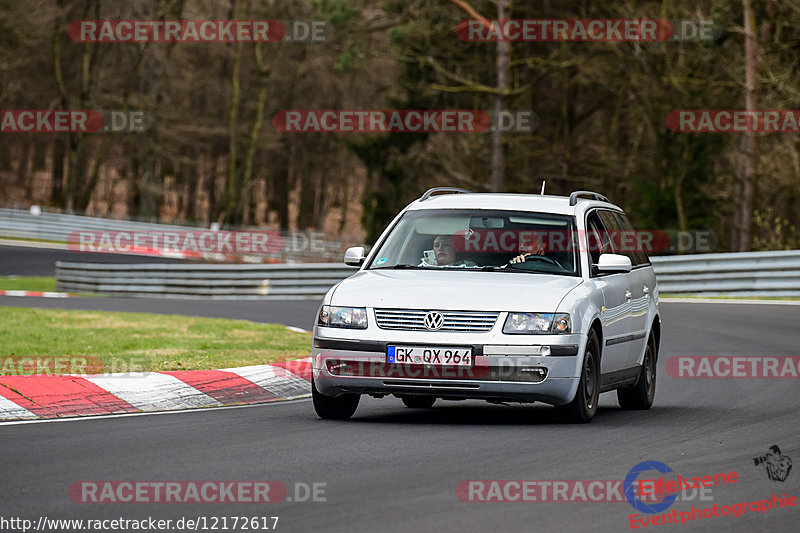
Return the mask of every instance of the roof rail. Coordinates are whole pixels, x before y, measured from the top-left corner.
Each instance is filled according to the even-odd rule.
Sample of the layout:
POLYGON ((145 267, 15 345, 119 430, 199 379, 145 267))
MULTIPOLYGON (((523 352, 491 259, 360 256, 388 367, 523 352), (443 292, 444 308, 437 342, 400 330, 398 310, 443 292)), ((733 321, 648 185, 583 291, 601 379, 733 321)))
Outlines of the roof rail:
POLYGON ((590 196, 592 200, 600 201, 610 203, 607 197, 595 192, 589 191, 575 191, 570 194, 569 201, 569 205, 572 206, 576 205, 579 196, 590 196))
POLYGON ((464 193, 472 193, 472 191, 460 188, 448 187, 436 187, 428 190, 419 198, 419 202, 424 201, 430 197, 435 193, 441 192, 464 193))

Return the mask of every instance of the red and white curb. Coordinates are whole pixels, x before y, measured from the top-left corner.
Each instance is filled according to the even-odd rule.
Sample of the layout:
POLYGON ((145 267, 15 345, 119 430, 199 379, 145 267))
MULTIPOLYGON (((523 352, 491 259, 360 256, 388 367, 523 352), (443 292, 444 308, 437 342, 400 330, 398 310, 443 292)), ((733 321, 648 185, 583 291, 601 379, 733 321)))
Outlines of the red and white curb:
POLYGON ((0 420, 41 419, 161 411, 260 403, 304 397, 310 395, 311 357, 293 361, 218 370, 176 371, 118 374, 72 375, 0 376, 0 420))
POLYGON ((72 295, 62 292, 36 291, 13 290, 0 290, 0 295, 5 296, 28 297, 64 298, 68 298, 72 295))

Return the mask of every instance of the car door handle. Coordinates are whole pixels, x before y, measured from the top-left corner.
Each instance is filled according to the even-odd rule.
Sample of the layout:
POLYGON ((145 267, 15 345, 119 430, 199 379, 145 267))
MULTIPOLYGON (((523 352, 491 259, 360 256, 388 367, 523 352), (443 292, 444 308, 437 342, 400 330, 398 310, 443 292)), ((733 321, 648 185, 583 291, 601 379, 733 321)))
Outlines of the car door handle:
POLYGON ((632 293, 628 290, 626 290, 625 295, 626 299, 629 300, 632 298, 632 293))

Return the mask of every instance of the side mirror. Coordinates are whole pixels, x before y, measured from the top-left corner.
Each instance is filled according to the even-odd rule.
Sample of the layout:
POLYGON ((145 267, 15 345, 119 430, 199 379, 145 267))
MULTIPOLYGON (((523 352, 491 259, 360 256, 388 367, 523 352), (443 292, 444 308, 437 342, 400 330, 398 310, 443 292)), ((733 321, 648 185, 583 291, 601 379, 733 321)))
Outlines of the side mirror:
POLYGON ((365 247, 351 247, 346 250, 344 257, 344 263, 349 266, 361 266, 365 259, 365 247))
POLYGON ((596 266, 597 271, 603 273, 611 273, 630 272, 632 269, 632 264, 630 258, 624 255, 609 253, 604 253, 600 255, 599 260, 596 266))

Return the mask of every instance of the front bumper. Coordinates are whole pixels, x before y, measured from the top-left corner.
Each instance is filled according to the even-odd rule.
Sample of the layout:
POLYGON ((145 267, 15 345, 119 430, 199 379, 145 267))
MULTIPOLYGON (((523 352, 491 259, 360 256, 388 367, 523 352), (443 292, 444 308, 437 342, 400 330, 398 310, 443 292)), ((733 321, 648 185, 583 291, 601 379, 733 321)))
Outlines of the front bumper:
POLYGON ((335 328, 317 327, 314 332, 313 347, 313 375, 317 390, 324 395, 337 396, 346 393, 373 394, 425 394, 447 399, 480 399, 530 402, 538 401, 554 405, 565 404, 572 400, 577 389, 586 337, 580 334, 562 335, 517 335, 447 334, 424 332, 382 332, 378 340, 362 331, 354 331, 335 328), (387 363, 387 345, 419 345, 471 347, 473 355, 472 367, 446 367, 427 365, 396 365, 387 363))

